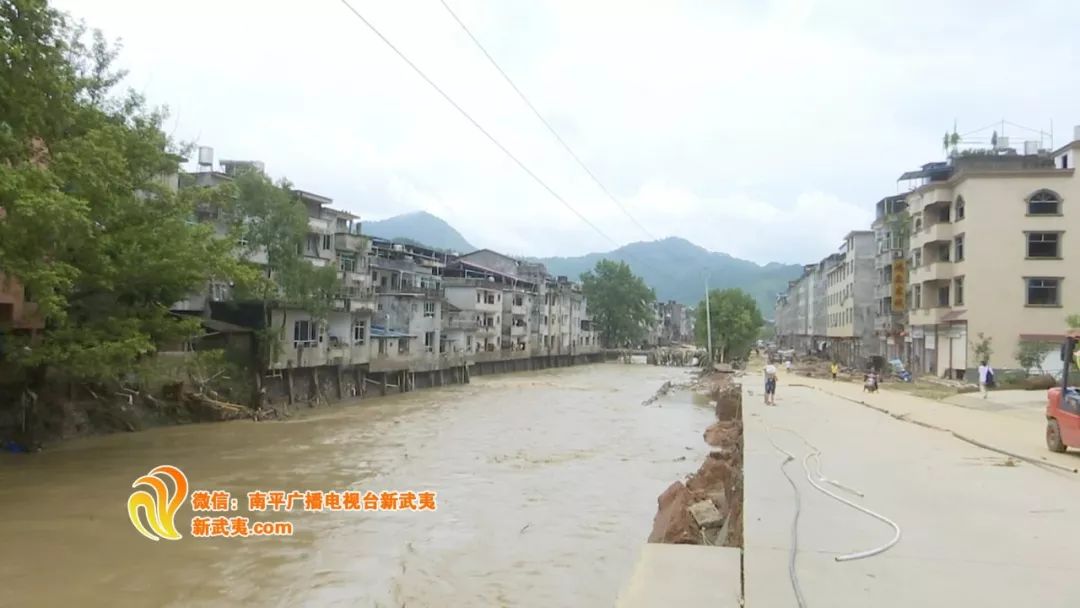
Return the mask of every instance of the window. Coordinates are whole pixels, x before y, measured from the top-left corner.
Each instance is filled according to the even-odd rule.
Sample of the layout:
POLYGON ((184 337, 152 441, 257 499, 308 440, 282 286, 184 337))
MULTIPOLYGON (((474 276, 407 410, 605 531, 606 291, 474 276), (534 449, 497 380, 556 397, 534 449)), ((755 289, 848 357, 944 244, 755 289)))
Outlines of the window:
POLYGON ((1026 305, 1031 306, 1060 306, 1060 297, 1059 290, 1061 279, 1057 278, 1025 278, 1027 284, 1026 305))
POLYGON ((308 234, 306 241, 306 253, 312 255, 316 255, 318 251, 318 235, 314 234, 308 234))
POLYGON ((477 298, 477 303, 481 303, 482 299, 482 292, 478 291, 477 292, 476 294, 477 298))
POLYGON ((918 216, 914 218, 914 231, 917 232, 921 230, 922 228, 922 220, 921 216, 918 216))
POLYGON ((912 300, 913 308, 922 308, 921 301, 922 289, 921 285, 915 285, 913 289, 912 296, 912 300))
POLYGON ((1028 215, 1061 215, 1061 209, 1060 211, 1061 200, 1060 196, 1053 192, 1048 190, 1039 190, 1030 196, 1027 200, 1028 215))
POLYGON ((398 340, 399 354, 409 354, 409 338, 399 338, 398 340))
POLYGON ((381 340, 377 340, 378 350, 378 355, 386 355, 386 346, 387 340, 383 339, 379 339, 381 340))
POLYGON ((424 317, 429 318, 434 318, 435 315, 436 303, 432 301, 424 301, 424 317))
POLYGON ((955 203, 955 216, 957 221, 963 220, 965 217, 965 202, 962 196, 958 197, 955 203))
POLYGON ((938 307, 948 307, 950 303, 950 290, 948 286, 938 288, 938 307))
POLYGON ((938 261, 950 261, 950 245, 946 243, 942 244, 938 247, 938 261))
POLYGON ((922 265, 922 253, 921 249, 916 249, 912 251, 912 264, 911 262, 912 267, 918 267, 922 265))
POLYGON ((964 260, 964 235, 960 235, 954 238, 954 242, 955 260, 959 262, 964 260))
POLYGON ((1027 258, 1060 258, 1060 233, 1052 232, 1031 232, 1027 234, 1027 258))
POLYGON ((956 305, 964 305, 964 296, 963 292, 964 284, 964 277, 956 277, 953 281, 954 303, 956 305))
POLYGON ((322 237, 322 249, 327 250, 332 249, 332 236, 328 234, 324 234, 322 237))
POLYGON ((424 338, 424 344, 427 351, 430 353, 435 342, 435 331, 430 331, 425 333, 424 338))
POLYGON ((341 271, 356 272, 356 258, 354 254, 350 253, 342 253, 339 257, 339 267, 341 271))
POLYGON ((365 344, 366 338, 366 321, 357 320, 353 324, 353 345, 361 345, 365 344))
POLYGON ((298 320, 294 322, 294 348, 312 347, 318 344, 318 330, 316 324, 309 320, 298 320))

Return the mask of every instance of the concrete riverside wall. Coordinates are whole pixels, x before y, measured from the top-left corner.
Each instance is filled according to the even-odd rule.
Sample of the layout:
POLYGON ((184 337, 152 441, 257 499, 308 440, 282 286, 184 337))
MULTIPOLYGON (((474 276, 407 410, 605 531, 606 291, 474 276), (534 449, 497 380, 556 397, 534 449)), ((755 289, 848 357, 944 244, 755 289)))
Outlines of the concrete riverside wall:
POLYGON ((367 365, 353 366, 326 366, 284 369, 260 379, 265 398, 265 405, 272 407, 305 404, 313 405, 334 403, 339 401, 455 384, 468 383, 472 376, 528 371, 600 362, 605 358, 601 353, 596 354, 548 356, 478 362, 466 365, 426 371, 398 370, 372 373, 367 365))

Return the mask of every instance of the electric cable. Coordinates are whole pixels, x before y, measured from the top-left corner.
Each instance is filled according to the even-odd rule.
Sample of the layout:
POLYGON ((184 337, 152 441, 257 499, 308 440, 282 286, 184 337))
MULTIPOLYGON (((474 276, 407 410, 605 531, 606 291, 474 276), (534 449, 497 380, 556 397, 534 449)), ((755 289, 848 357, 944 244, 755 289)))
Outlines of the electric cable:
POLYGON ((440 87, 407 56, 346 0, 340 0, 355 16, 430 86, 434 89, 470 123, 519 167, 554 198, 605 239, 618 247, 616 242, 575 208, 518 158, 440 87))
POLYGON ((524 93, 514 82, 471 31, 452 9, 445 0, 440 0, 441 4, 480 51, 538 119, 547 129, 561 146, 610 200, 646 235, 652 240, 657 240, 625 207, 609 190, 580 158, 555 129, 544 117, 524 93))

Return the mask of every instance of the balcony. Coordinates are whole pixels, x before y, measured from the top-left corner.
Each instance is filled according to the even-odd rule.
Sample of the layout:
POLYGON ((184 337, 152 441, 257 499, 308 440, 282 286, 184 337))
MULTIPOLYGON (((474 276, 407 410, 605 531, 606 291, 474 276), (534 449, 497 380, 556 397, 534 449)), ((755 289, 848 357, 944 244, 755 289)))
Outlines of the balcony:
POLYGON ((339 232, 335 234, 334 244, 336 249, 360 252, 367 252, 370 247, 370 241, 368 237, 346 232, 339 232))
POLYGON ((954 225, 949 222, 939 222, 930 225, 924 229, 922 243, 945 242, 951 242, 955 235, 954 225))
POLYGON ((949 281, 955 276, 955 267, 953 262, 949 261, 936 261, 925 265, 920 269, 919 282, 938 281, 949 281))
POLYGON ((403 271, 416 273, 421 266, 410 257, 404 258, 388 258, 375 256, 370 259, 370 266, 378 269, 403 271))
POLYGON ((450 329, 466 331, 476 331, 479 327, 477 322, 475 319, 463 318, 452 318, 445 321, 445 328, 450 329))
POLYGON ((913 309, 909 313, 908 321, 910 325, 935 325, 943 322, 942 318, 952 310, 947 306, 937 306, 937 307, 913 309))
POLYGON ((321 234, 334 234, 334 229, 331 220, 308 217, 308 223, 309 229, 313 232, 321 234))
POLYGON ((525 325, 511 325, 510 328, 509 335, 516 337, 523 336, 527 335, 528 331, 528 327, 525 325))
POLYGON ((414 295, 434 299, 441 299, 444 295, 444 289, 441 287, 424 287, 412 285, 403 285, 397 286, 377 287, 375 291, 381 295, 394 295, 401 294, 414 295))

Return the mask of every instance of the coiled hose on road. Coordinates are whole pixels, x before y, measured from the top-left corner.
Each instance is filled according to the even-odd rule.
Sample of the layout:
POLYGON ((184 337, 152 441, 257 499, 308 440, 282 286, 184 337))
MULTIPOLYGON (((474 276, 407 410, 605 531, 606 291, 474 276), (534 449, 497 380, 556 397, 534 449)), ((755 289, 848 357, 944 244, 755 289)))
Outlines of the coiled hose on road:
POLYGON ((902 534, 900 526, 890 519, 872 510, 868 509, 830 491, 819 483, 824 482, 861 497, 862 493, 837 481, 825 477, 821 469, 821 451, 804 437, 795 431, 784 427, 772 427, 762 419, 766 432, 766 436, 773 447, 786 457, 780 466, 782 473, 792 487, 795 498, 795 511, 792 524, 792 539, 788 565, 789 575, 799 608, 805 608, 806 604, 797 575, 796 564, 798 549, 798 523, 801 512, 801 496, 797 486, 786 470, 787 463, 796 459, 794 455, 778 445, 772 438, 771 427, 791 433, 797 437, 810 449, 801 461, 808 481, 818 491, 856 510, 883 522, 893 528, 894 536, 886 543, 878 547, 834 557, 835 561, 842 562, 867 558, 883 553, 897 544, 902 534), (817 466, 812 468, 810 462, 812 458, 817 466))

